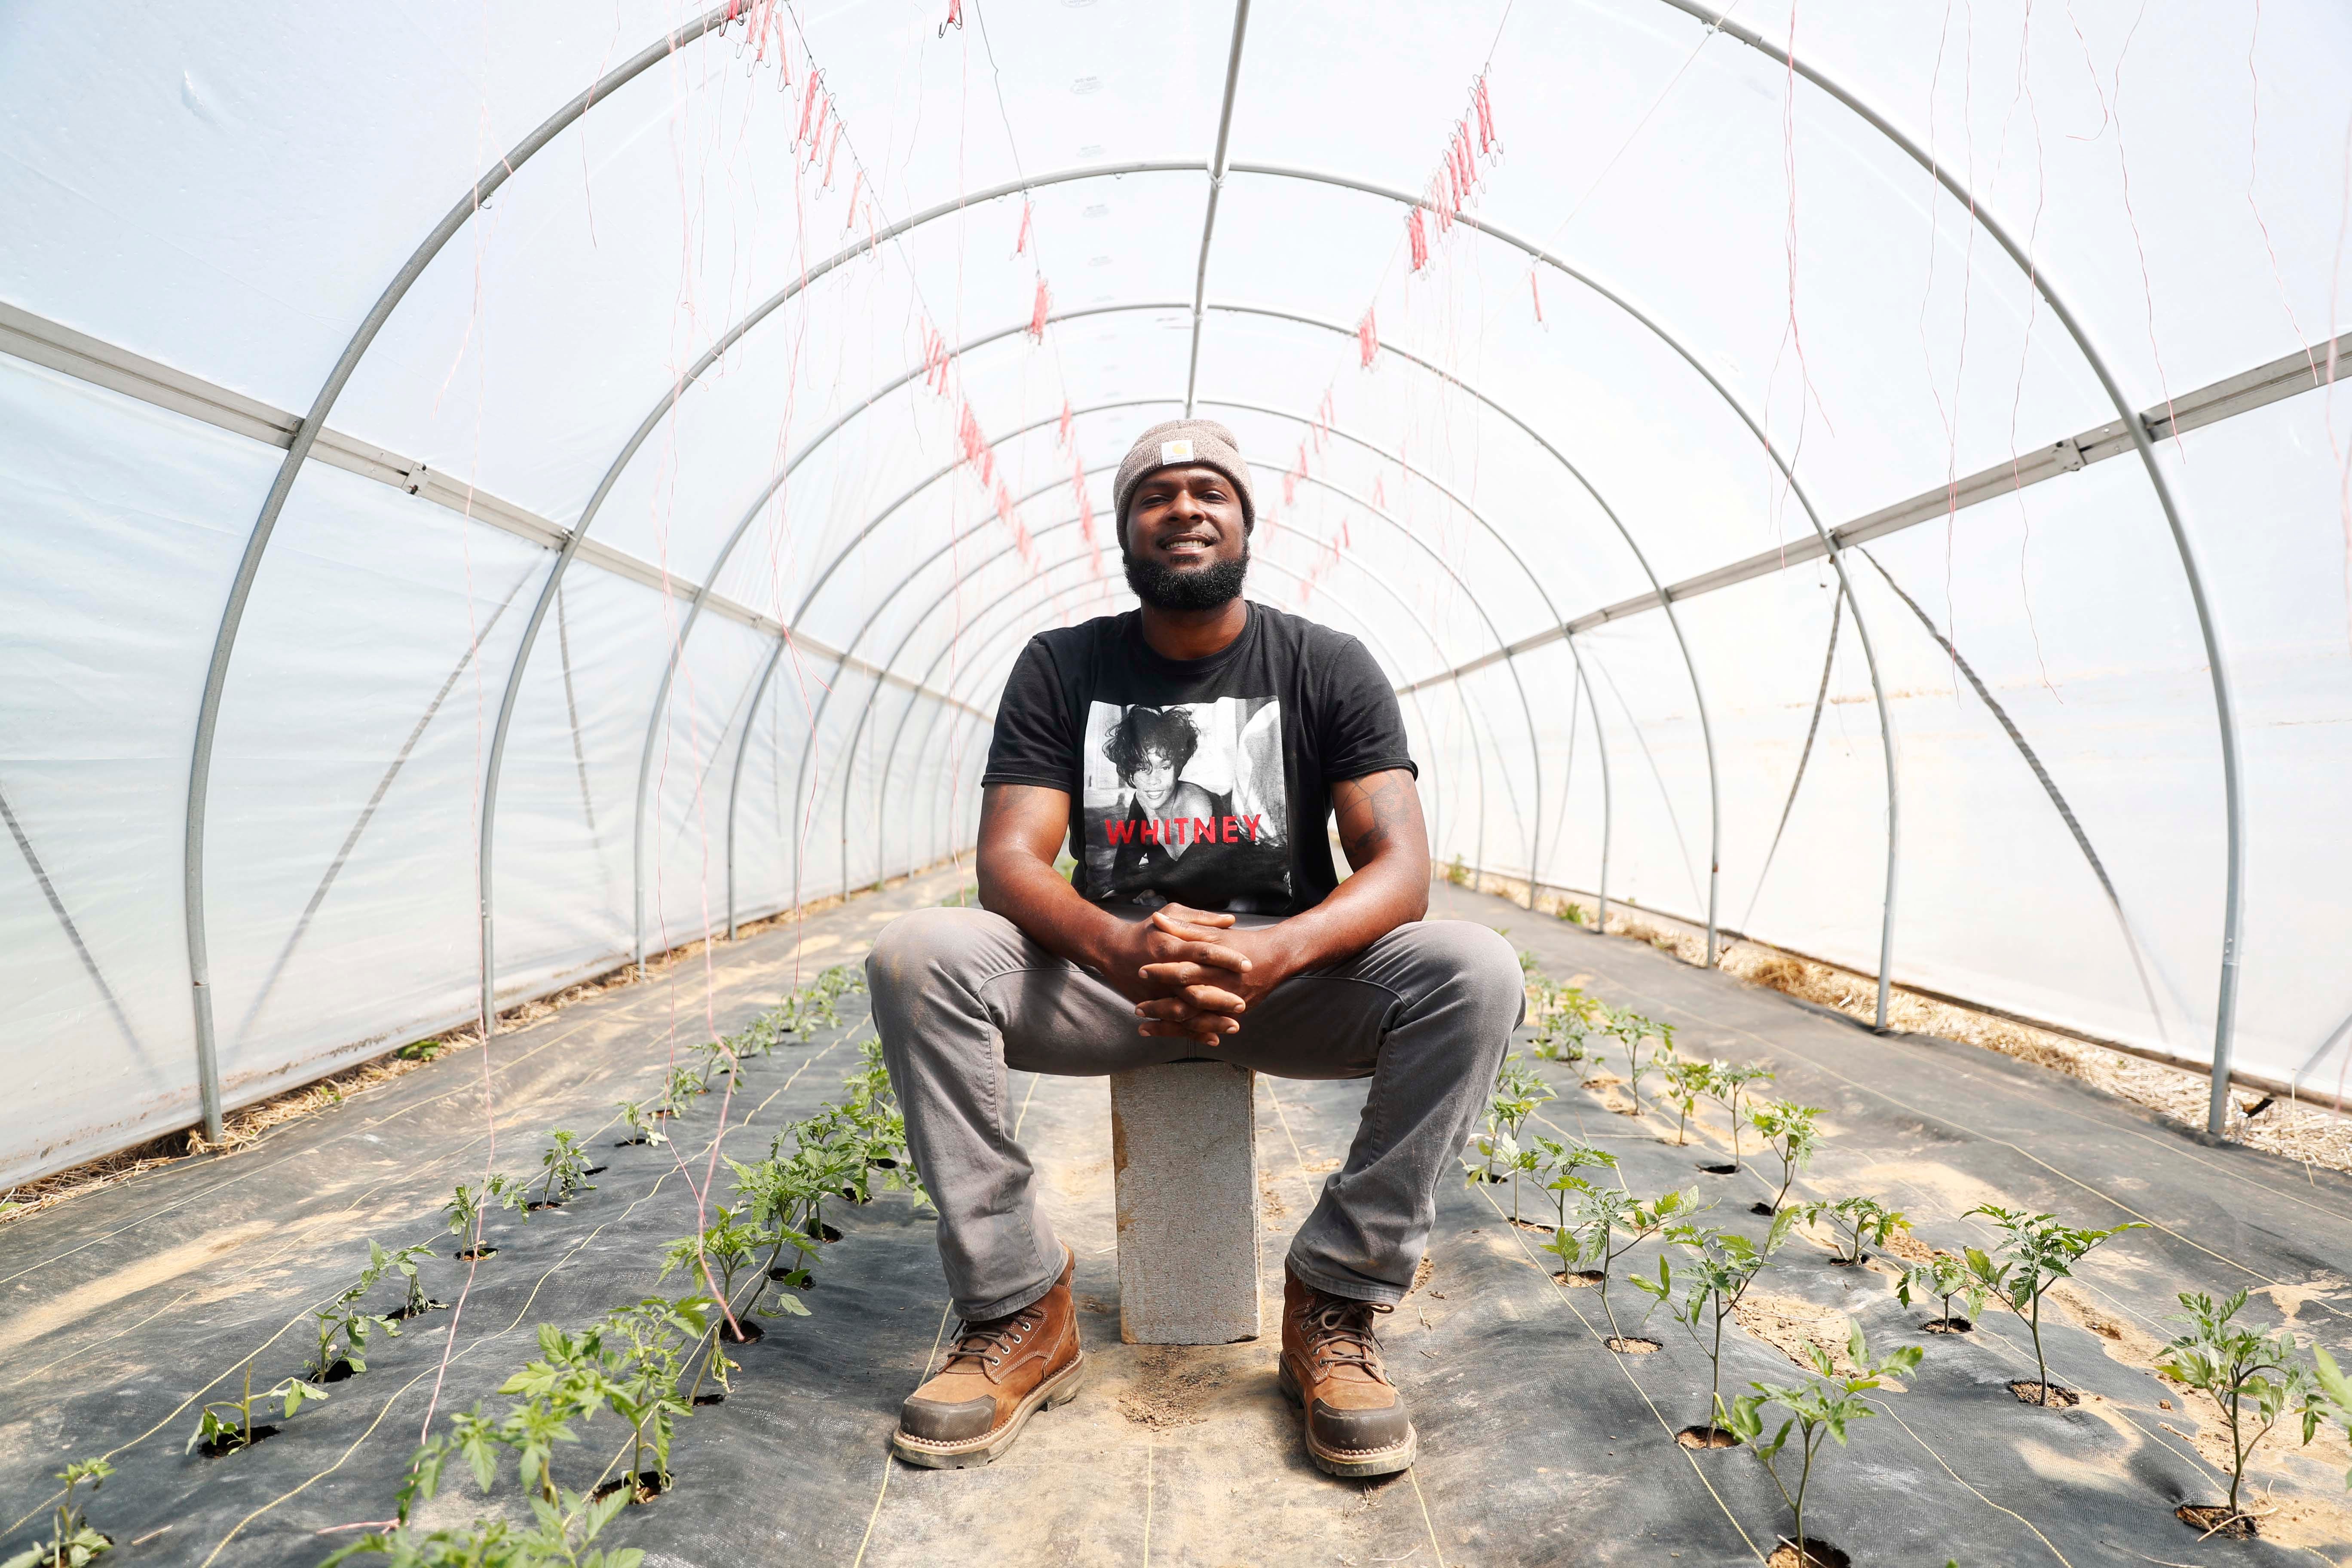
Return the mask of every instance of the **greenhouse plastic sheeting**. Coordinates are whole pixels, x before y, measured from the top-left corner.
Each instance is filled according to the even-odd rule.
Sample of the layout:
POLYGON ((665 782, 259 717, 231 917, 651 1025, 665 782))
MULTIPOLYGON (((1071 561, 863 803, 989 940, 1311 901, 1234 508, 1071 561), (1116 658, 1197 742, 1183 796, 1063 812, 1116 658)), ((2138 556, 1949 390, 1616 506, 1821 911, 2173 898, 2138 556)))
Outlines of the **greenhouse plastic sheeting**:
POLYGON ((1440 859, 1582 900, 1605 896, 2140 1050, 2336 1092, 2352 993, 2335 947, 2352 855, 2340 803, 2352 756, 2346 422, 2334 402, 2352 15, 2320 1, 2136 13, 1768 3, 1721 19, 1696 0, 1146 7, 1129 0, 578 9, 533 0, 461 13, 187 5, 133 16, 26 4, 0 22, 0 637, 5 637, 0 1044, 16 1089, 0 1182, 17 1182, 197 1121, 205 1038, 229 1109, 599 971, 968 849, 996 690, 1029 635, 1126 606, 1108 480, 1136 433, 1188 407, 1236 431, 1261 501, 1251 594, 1359 636, 1401 689, 1440 859))

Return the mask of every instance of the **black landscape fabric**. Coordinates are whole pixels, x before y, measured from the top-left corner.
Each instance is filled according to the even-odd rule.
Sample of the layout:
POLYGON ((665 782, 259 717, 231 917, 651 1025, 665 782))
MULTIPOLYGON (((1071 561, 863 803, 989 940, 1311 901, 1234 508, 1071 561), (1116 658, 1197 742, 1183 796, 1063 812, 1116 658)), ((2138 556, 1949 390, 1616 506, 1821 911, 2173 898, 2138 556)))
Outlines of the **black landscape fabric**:
MULTIPOLYGON (((1760 1465, 1745 1449, 1688 1450, 1674 1435, 1706 1416, 1707 1359, 1621 1277, 1610 1298, 1627 1332, 1660 1342, 1654 1354, 1612 1353, 1597 1290, 1556 1283, 1547 1232, 1510 1223, 1511 1188, 1446 1180, 1426 1278, 1381 1328, 1423 1438, 1416 1469, 1387 1483, 1335 1482, 1308 1467, 1272 1375, 1282 1248, 1357 1127, 1363 1084, 1260 1081, 1265 1339, 1191 1351, 1120 1345, 1106 1092, 1100 1081, 1013 1078, 1011 1095, 1058 1226, 1076 1248, 1090 1385, 988 1470, 917 1472, 886 1458, 887 1432, 948 1325, 929 1215, 895 1192, 827 1215, 845 1235, 818 1258, 808 1318, 769 1319, 725 1399, 681 1424, 670 1493, 624 1512, 599 1544, 643 1547, 651 1564, 864 1563, 1756 1563, 1790 1521, 1760 1465)), ((708 1037, 697 959, 663 982, 604 993, 495 1040, 487 1070, 498 1123, 492 1158, 481 1052, 463 1049, 221 1160, 190 1160, 0 1227, 0 1555, 31 1544, 66 1460, 108 1453, 117 1469, 90 1509, 121 1563, 311 1565, 391 1512, 425 1410, 501 1409, 496 1386, 533 1354, 539 1323, 580 1327, 638 1296, 688 1289, 657 1277, 662 1248, 691 1230, 719 1095, 704 1096, 675 1128, 675 1147, 623 1147, 613 1102, 654 1095, 672 1055, 708 1037), (184 1453, 199 1404, 302 1370, 312 1309, 358 1273, 369 1243, 435 1242, 425 1284, 446 1302, 467 1284, 437 1212, 456 1183, 530 1167, 552 1128, 579 1131, 606 1169, 562 1210, 496 1214, 461 1314, 435 1310, 370 1343, 368 1366, 245 1453, 184 1453)), ((1906 1212, 1926 1247, 1986 1246, 1979 1202, 2050 1209, 2082 1226, 2145 1223, 2093 1255, 2043 1331, 2054 1379, 2081 1398, 2069 1409, 2023 1405, 2006 1386, 2034 1373, 2024 1326, 1994 1305, 1967 1334, 1925 1332, 1937 1309, 1895 1300, 1893 1250, 1843 1268, 1817 1235, 1797 1235, 1764 1272, 1726 1350, 1725 1389, 1794 1381, 1803 1344, 1924 1345, 1923 1363, 1817 1465, 1807 1528, 1861 1564, 2276 1563, 2352 1561, 2340 1429, 2299 1457, 2285 1436, 2255 1470, 2259 1539, 2200 1538, 2173 1510, 2224 1495, 2186 1400, 2147 1370, 2182 1290, 2254 1290, 2246 1318, 2346 1349, 2352 1181, 2190 1134, 2056 1073, 1931 1037, 1886 1037, 1662 953, 1442 886, 1432 914, 1498 925, 1550 976, 1673 1026, 1684 1054, 1769 1062, 1775 1093, 1822 1108, 1831 1138, 1797 1188, 1807 1198, 1868 1193, 1906 1212)), ((1553 1090, 1528 1131, 1607 1147, 1633 1194, 1696 1187, 1713 1223, 1763 1236, 1764 1169, 1727 1176, 1720 1110, 1678 1148, 1672 1116, 1617 1114, 1622 1088, 1582 1089, 1576 1068, 1538 1064, 1553 1090)), ((856 959, 891 913, 957 893, 955 878, 933 876, 713 952, 717 1027, 735 1030, 825 965, 856 959)), ((839 1095, 867 1027, 854 996, 838 1028, 749 1062, 723 1152, 754 1159, 778 1130, 839 1095)), ((524 1510, 510 1467, 489 1499, 455 1471, 423 1517, 435 1524, 524 1510)), ((607 1414, 556 1456, 563 1485, 593 1481, 626 1434, 607 1414)), ((1654 1272, 1654 1245, 1622 1266, 1654 1272)))

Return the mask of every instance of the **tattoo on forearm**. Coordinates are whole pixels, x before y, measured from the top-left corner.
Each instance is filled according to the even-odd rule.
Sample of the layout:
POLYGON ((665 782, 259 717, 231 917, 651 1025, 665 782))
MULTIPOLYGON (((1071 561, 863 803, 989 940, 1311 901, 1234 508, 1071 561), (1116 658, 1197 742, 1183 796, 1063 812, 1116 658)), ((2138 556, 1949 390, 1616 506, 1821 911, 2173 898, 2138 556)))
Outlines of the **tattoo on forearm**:
POLYGON ((1359 865, 1395 845, 1399 830, 1410 820, 1417 806, 1408 775, 1391 771, 1341 783, 1333 792, 1339 819, 1343 847, 1352 864, 1359 865), (1365 819, 1355 822, 1350 832, 1349 820, 1354 816, 1365 819))

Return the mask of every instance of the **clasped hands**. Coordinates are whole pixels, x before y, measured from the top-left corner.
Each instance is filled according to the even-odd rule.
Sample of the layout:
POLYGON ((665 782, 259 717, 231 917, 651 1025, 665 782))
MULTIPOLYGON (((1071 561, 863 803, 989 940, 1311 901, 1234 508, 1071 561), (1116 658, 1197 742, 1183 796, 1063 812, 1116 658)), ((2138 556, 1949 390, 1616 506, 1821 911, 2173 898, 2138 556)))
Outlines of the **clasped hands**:
POLYGON ((1114 973, 1118 988, 1136 1001, 1140 1036, 1188 1038, 1212 1050, 1239 1030, 1241 1015, 1290 974, 1295 967, 1279 924, 1237 931, 1233 914, 1201 910, 1170 902, 1128 930, 1114 973))

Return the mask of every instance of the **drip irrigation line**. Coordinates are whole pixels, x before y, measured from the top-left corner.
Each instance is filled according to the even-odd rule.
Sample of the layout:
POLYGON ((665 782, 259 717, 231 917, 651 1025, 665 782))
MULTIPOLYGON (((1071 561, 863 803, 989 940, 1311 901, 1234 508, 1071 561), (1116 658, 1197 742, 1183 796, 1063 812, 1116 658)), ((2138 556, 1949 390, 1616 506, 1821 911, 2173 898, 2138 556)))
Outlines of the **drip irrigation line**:
MULTIPOLYGON (((2100 1187, 2009 1140, 1995 1137, 1949 1115, 1926 1110, 1841 1072, 1793 1045, 1769 1040, 1751 1030, 1709 1018, 1667 998, 1651 997, 1652 1003, 1708 1026, 1742 1036, 1770 1050, 1787 1051, 1840 1082, 1871 1095, 1914 1116, 1954 1129, 1986 1143, 2005 1149, 2064 1183, 2079 1188, 2158 1232, 2272 1287, 2288 1284, 2187 1236, 2161 1221, 2150 1218, 2100 1187)), ((2199 1158, 2193 1152, 2176 1148, 2168 1152, 2244 1181, 2273 1196, 2291 1201, 2339 1219, 2347 1217, 2298 1197, 2289 1190, 2274 1189, 2199 1158)), ((2352 1317, 2321 1300, 2311 1302, 2338 1317, 2352 1317)), ((2136 1136, 2131 1130, 2101 1123, 2103 1131, 2136 1136)), ((2046 1100, 2035 1100, 2037 1110, 2052 1109, 2046 1100)))
MULTIPOLYGON (((1518 1226, 1512 1224, 1494 1194, 1482 1183, 1479 1194, 1511 1234, 1527 1264, 1550 1285, 1553 1298, 1574 1316, 1594 1343, 1600 1345, 1629 1385, 1634 1390, 1671 1443, 1676 1432, 1618 1352, 1607 1351, 1606 1339, 1566 1294, 1566 1290, 1536 1258, 1518 1226)), ((1766 1552, 1759 1548, 1691 1453, 1675 1442, 1673 1446, 1759 1563, 1766 1562, 1766 1552)))

